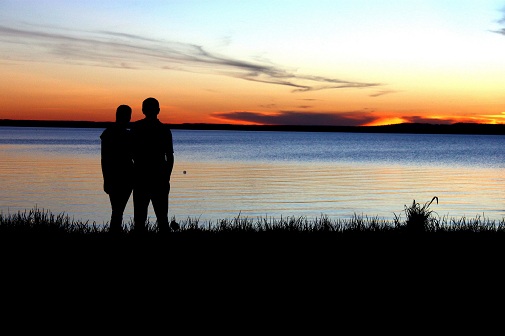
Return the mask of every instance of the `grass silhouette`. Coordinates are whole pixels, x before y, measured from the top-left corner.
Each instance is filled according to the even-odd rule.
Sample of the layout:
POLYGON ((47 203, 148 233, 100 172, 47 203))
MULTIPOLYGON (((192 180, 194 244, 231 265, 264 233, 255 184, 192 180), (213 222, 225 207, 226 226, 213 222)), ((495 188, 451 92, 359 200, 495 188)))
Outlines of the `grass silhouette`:
POLYGON ((304 284, 312 288, 317 284, 312 282, 319 277, 318 284, 330 286, 336 278, 360 284, 359 288, 382 288, 372 286, 381 282, 411 291, 413 282, 419 284, 416 290, 438 278, 450 277, 451 282, 465 280, 472 275, 490 274, 499 269, 505 252, 505 219, 497 221, 481 217, 456 219, 438 216, 431 208, 436 198, 424 204, 414 202, 392 220, 356 215, 349 219, 333 218, 323 215, 317 218, 289 216, 278 218, 250 218, 239 216, 234 218, 202 223, 196 218, 188 218, 178 222, 179 229, 163 236, 157 230, 155 223, 150 223, 142 236, 135 233, 131 223, 125 223, 123 233, 119 235, 109 234, 109 226, 75 220, 64 214, 55 215, 48 210, 35 208, 11 214, 0 214, 0 254, 5 274, 32 281, 48 277, 57 285, 70 276, 75 280, 67 283, 75 285, 87 278, 87 283, 99 283, 107 288, 110 284, 100 282, 110 278, 117 279, 114 283, 129 283, 127 279, 149 279, 168 278, 176 283, 174 288, 186 283, 213 291, 213 285, 202 286, 209 281, 219 288, 223 283, 228 287, 244 281, 254 287, 261 283, 269 283, 270 289, 278 288, 279 282, 268 282, 277 277, 285 285, 301 286, 300 277, 305 277, 304 284))
MULTIPOLYGON (((211 235, 247 234, 254 233, 277 235, 282 234, 334 234, 407 233, 411 234, 432 233, 452 233, 465 232, 505 233, 505 218, 498 221, 481 217, 469 218, 463 217, 458 219, 438 216, 430 207, 435 200, 438 205, 438 197, 434 196, 432 200, 422 205, 414 200, 411 205, 404 208, 405 219, 400 215, 394 214, 394 220, 388 220, 377 217, 372 217, 356 215, 349 219, 336 218, 332 219, 325 215, 312 219, 302 216, 291 216, 276 218, 267 218, 263 217, 251 218, 239 216, 229 219, 223 219, 213 222, 200 223, 199 218, 190 218, 177 222, 172 217, 172 234, 186 236, 202 234, 211 235)), ((87 236, 91 237, 102 236, 109 234, 109 225, 99 225, 94 222, 74 220, 64 213, 55 215, 49 211, 35 207, 30 210, 19 211, 13 214, 6 214, 0 213, 0 235, 35 236, 87 236)), ((123 236, 129 236, 134 235, 133 222, 123 224, 123 236)), ((155 223, 148 223, 146 234, 152 236, 158 233, 155 223)))

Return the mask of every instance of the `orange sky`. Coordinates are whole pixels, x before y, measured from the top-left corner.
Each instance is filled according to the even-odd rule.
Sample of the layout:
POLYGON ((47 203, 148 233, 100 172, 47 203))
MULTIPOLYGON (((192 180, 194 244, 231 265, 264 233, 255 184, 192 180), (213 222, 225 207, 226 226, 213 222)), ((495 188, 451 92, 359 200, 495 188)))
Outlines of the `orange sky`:
POLYGON ((36 1, 4 1, 0 6, 0 119, 76 120, 113 121, 116 106, 126 103, 132 107, 134 120, 141 118, 141 102, 148 97, 156 97, 161 103, 160 120, 170 123, 235 123, 325 125, 375 125, 408 122, 451 123, 456 122, 505 123, 505 31, 501 1, 461 1, 455 5, 448 1, 425 1, 422 5, 395 1, 380 5, 372 0, 324 2, 296 1, 289 3, 255 1, 238 4, 227 2, 144 2, 142 9, 116 1, 80 4, 49 1, 43 5, 36 1))

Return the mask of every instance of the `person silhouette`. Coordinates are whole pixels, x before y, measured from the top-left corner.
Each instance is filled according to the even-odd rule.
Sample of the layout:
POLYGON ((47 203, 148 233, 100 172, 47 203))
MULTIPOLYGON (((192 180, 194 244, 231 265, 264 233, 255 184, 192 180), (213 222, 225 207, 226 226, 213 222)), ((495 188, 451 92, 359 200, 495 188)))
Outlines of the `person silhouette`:
POLYGON ((157 220, 157 225, 159 233, 166 233, 171 230, 168 220, 168 200, 170 189, 170 180, 174 164, 172 133, 168 125, 162 123, 158 118, 160 107, 157 99, 151 97, 144 100, 142 104, 142 111, 145 118, 134 122, 132 126, 134 169, 134 186, 133 193, 134 215, 134 231, 138 233, 145 232, 149 204, 151 201, 157 220))
POLYGON ((122 228, 123 214, 133 189, 133 146, 131 133, 128 129, 132 113, 132 109, 127 105, 119 105, 116 110, 116 120, 114 124, 104 130, 100 136, 101 142, 101 164, 104 183, 103 187, 105 191, 109 196, 112 211, 111 215, 109 232, 116 234, 122 232, 122 228))

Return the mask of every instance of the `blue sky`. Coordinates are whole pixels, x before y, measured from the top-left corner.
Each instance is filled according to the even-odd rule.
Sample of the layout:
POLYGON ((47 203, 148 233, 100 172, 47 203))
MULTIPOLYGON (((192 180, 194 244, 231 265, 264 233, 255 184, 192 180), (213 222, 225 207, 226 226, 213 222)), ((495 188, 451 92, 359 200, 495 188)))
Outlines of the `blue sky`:
POLYGON ((419 121, 447 123, 459 121, 482 122, 502 122, 505 109, 505 52, 504 15, 505 1, 483 0, 439 1, 289 1, 0 1, 0 87, 4 93, 0 104, 0 118, 44 119, 67 119, 69 109, 74 113, 72 118, 98 120, 110 118, 106 113, 122 103, 130 104, 138 117, 141 100, 147 96, 157 96, 167 112, 167 121, 182 122, 281 123, 372 124, 419 121))

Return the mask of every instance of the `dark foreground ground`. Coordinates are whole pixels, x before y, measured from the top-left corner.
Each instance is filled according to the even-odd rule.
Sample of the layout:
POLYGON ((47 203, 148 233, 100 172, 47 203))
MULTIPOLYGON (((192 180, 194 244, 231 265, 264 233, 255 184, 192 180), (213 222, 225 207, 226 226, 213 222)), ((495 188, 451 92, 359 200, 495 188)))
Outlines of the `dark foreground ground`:
POLYGON ((104 332, 150 334, 177 330, 184 333, 219 332, 272 334, 381 333, 411 334, 441 332, 453 333, 461 328, 481 333, 495 321, 494 312, 499 311, 503 281, 502 270, 505 253, 505 234, 457 233, 409 235, 404 233, 315 234, 299 233, 266 234, 248 233, 179 235, 175 233, 164 237, 153 235, 142 237, 112 237, 103 234, 52 237, 44 236, 1 236, 2 306, 10 312, 2 314, 5 322, 9 316, 21 316, 25 322, 44 316, 42 324, 36 324, 36 329, 72 331, 78 330, 96 334, 104 332))
POLYGON ((47 236, 22 236, 0 237, 2 264, 27 271, 37 269, 41 272, 51 269, 55 272, 76 271, 90 274, 96 272, 103 274, 126 271, 138 274, 145 272, 174 273, 180 277, 188 276, 204 278, 227 275, 234 277, 247 274, 251 276, 267 276, 290 274, 330 274, 337 276, 340 271, 374 275, 374 278, 393 273, 406 275, 410 272, 435 274, 439 276, 452 270, 463 273, 467 271, 498 272, 505 260, 505 233, 424 233, 416 235, 396 232, 388 233, 362 233, 204 233, 184 234, 172 233, 167 236, 153 234, 142 237, 132 236, 112 237, 106 234, 51 237, 47 236))

